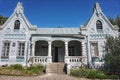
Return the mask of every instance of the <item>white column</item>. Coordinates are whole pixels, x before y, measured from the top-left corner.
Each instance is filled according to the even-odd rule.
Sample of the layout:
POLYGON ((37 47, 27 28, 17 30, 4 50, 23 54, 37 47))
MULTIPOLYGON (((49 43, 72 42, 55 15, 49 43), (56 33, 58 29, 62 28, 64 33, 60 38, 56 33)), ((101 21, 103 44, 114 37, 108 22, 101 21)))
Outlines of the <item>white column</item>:
POLYGON ((69 63, 69 59, 68 48, 68 42, 65 42, 65 55, 64 59, 65 57, 64 62, 68 64, 69 63))
POLYGON ((35 54, 35 43, 36 42, 32 43, 32 55, 34 58, 35 54))
POLYGON ((51 41, 49 41, 48 44, 48 57, 51 57, 51 41))
POLYGON ((47 62, 50 63, 52 62, 52 58, 51 51, 52 47, 51 49, 51 43, 53 42, 49 41, 48 44, 48 55, 47 62))
POLYGON ((82 44, 82 58, 83 56, 82 60, 84 64, 87 64, 87 55, 86 48, 87 50, 86 46, 86 42, 83 41, 82 44))
POLYGON ((65 42, 65 56, 68 56, 68 42, 65 42))
POLYGON ((92 64, 91 63, 91 59, 92 61, 91 56, 90 48, 91 44, 89 40, 87 43, 87 57, 88 61, 87 59, 88 63, 88 67, 90 68, 92 64))
POLYGON ((86 56, 86 43, 84 42, 82 42, 82 56, 86 56))

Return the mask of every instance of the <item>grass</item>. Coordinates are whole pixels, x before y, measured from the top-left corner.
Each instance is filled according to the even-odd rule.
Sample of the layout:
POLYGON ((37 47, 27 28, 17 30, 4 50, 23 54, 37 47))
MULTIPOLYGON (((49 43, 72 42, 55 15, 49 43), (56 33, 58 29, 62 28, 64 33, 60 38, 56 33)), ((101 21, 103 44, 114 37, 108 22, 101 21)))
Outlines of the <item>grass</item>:
POLYGON ((0 67, 0 75, 5 75, 18 76, 33 76, 43 74, 44 68, 43 66, 39 65, 34 66, 32 65, 29 67, 23 67, 22 65, 16 64, 14 65, 8 66, 0 67))

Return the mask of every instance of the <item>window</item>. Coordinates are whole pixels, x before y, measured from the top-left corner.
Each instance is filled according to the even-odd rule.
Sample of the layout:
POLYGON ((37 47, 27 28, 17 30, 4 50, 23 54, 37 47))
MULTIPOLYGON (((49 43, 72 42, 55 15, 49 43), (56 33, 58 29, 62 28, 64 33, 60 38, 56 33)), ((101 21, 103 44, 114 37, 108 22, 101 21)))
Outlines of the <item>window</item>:
POLYGON ((69 56, 74 56, 74 47, 73 46, 69 46, 69 56))
POLYGON ((99 56, 98 51, 98 43, 91 43, 91 53, 92 57, 98 57, 99 56))
POLYGON ((18 43, 18 52, 17 57, 24 57, 25 47, 25 43, 18 43))
POLYGON ((15 42, 11 45, 14 47, 15 47, 15 42))
POLYGON ((2 57, 4 58, 8 58, 9 56, 10 46, 10 42, 4 42, 2 50, 2 57))
POLYGON ((18 20, 16 20, 14 24, 14 29, 20 29, 20 21, 18 20))
POLYGON ((99 20, 97 20, 96 23, 96 29, 102 29, 102 22, 99 20))

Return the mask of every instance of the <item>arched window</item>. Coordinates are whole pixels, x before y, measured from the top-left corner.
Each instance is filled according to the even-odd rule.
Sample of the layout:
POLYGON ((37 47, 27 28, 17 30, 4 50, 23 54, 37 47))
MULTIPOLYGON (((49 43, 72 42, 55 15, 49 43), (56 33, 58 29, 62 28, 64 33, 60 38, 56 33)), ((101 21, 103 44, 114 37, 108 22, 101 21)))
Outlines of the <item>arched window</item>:
POLYGON ((97 20, 96 23, 96 29, 102 29, 102 22, 99 20, 97 20))
POLYGON ((20 29, 20 21, 18 20, 16 20, 14 24, 14 29, 20 29))

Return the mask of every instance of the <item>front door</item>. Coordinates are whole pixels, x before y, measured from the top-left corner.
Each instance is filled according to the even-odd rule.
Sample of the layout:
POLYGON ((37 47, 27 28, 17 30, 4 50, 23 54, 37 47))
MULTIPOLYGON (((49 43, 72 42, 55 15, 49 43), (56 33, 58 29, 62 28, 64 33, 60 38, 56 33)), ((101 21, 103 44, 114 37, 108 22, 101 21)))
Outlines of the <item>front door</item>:
POLYGON ((55 47, 55 57, 54 61, 57 62, 58 62, 58 47, 55 47))
POLYGON ((65 48, 64 42, 60 41, 53 41, 52 44, 52 61, 55 62, 64 62, 65 48))

